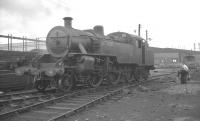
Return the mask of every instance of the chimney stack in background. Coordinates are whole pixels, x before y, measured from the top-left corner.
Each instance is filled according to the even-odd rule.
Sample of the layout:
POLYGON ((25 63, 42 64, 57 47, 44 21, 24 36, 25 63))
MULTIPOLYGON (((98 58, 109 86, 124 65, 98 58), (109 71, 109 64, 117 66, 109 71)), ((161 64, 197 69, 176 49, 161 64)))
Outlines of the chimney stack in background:
POLYGON ((64 26, 67 28, 72 28, 72 22, 73 18, 71 17, 65 17, 63 18, 64 22, 64 26))

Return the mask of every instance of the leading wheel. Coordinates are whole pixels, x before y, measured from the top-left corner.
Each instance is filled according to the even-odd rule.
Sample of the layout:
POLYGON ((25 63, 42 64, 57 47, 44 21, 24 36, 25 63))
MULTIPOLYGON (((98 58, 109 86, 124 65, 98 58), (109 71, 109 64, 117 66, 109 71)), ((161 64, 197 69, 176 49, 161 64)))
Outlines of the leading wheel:
POLYGON ((73 85, 73 80, 72 76, 68 75, 67 75, 62 78, 58 80, 58 86, 59 90, 66 92, 70 91, 72 89, 73 85))
POLYGON ((97 87, 101 85, 103 81, 103 76, 100 74, 92 74, 89 79, 89 82, 90 86, 95 87, 97 87))
POLYGON ((48 86, 47 80, 35 80, 34 83, 34 87, 40 92, 44 92, 45 90, 48 86))

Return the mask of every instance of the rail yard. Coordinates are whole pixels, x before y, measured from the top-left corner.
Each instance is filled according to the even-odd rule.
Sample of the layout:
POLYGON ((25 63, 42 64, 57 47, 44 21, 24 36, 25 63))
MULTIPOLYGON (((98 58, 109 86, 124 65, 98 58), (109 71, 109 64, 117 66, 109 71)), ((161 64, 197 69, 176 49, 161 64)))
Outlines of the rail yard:
POLYGON ((49 120, 47 121, 56 120, 62 120, 67 118, 72 115, 79 113, 79 112, 90 108, 103 102, 106 102, 112 100, 117 100, 127 95, 124 92, 124 90, 128 90, 136 88, 144 83, 150 83, 166 76, 174 75, 174 71, 172 72, 168 71, 168 72, 164 71, 159 73, 153 74, 154 76, 151 77, 148 81, 130 84, 129 85, 125 84, 118 85, 114 87, 112 86, 102 86, 101 88, 97 88, 79 89, 73 91, 75 92, 70 92, 66 94, 63 94, 59 92, 55 93, 55 89, 47 90, 46 94, 41 94, 37 92, 33 91, 24 91, 16 93, 9 93, 1 96, 1 105, 3 106, 0 114, 0 118, 4 120, 15 121, 21 120, 21 121, 25 120, 32 121, 38 120, 37 121, 49 120), (40 115, 39 117, 37 116, 40 115))
POLYGON ((0 35, 0 37, 9 39, 7 45, 1 44, 3 50, 0 50, 0 121, 95 121, 200 121, 200 95, 200 63, 199 58, 200 52, 196 51, 167 48, 160 48, 150 47, 148 43, 148 37, 145 39, 140 36, 125 32, 114 32, 104 35, 104 27, 100 25, 96 25, 92 29, 80 30, 72 26, 72 17, 63 17, 64 25, 60 26, 55 26, 49 30, 45 40, 33 39, 8 35, 0 35), (13 43, 14 39, 22 41, 21 43, 13 43), (27 44, 32 45, 28 48, 27 44))
POLYGON ((199 113, 200 109, 199 108, 199 98, 200 100, 199 93, 200 89, 199 76, 194 77, 187 85, 181 85, 179 81, 176 81, 176 75, 173 76, 168 76, 164 78, 156 80, 154 82, 142 85, 134 89, 126 91, 126 95, 119 99, 115 100, 111 100, 102 104, 92 108, 77 115, 75 115, 69 118, 68 121, 84 121, 88 120, 105 121, 200 121, 199 113))

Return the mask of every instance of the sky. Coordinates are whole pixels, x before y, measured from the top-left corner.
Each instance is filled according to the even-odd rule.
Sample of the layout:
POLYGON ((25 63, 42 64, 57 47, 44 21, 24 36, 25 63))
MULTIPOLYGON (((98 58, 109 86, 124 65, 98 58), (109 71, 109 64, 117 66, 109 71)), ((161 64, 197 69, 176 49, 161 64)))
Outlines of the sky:
POLYGON ((200 13, 199 0, 0 0, 0 34, 6 35, 11 34, 14 36, 26 36, 30 38, 34 38, 38 37, 45 38, 50 29, 58 25, 64 25, 62 18, 64 17, 71 16, 73 19, 72 27, 80 30, 89 29, 93 28, 96 25, 104 25, 104 33, 107 34, 118 31, 126 32, 132 34, 137 34, 138 24, 141 24, 141 36, 145 39, 145 31, 148 30, 148 35, 151 40, 149 42, 150 46, 168 48, 193 49, 196 42, 196 48, 198 48, 197 45, 200 41, 200 13))

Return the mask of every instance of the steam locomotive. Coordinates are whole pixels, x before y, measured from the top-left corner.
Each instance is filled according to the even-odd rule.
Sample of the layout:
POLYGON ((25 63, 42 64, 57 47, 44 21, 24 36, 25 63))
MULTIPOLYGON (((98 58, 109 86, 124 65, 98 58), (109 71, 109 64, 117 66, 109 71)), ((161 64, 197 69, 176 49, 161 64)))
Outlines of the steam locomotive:
POLYGON ((190 54, 183 57, 183 63, 187 65, 190 70, 197 69, 200 67, 200 64, 198 60, 199 60, 199 56, 198 55, 190 54))
POLYGON ((148 50, 148 45, 146 41, 141 37, 130 34, 123 32, 117 32, 111 33, 106 36, 104 34, 104 29, 101 25, 96 26, 92 29, 88 30, 80 30, 72 28, 72 17, 64 17, 64 26, 57 26, 51 29, 48 34, 46 38, 46 46, 49 54, 45 54, 34 58, 30 65, 17 68, 15 72, 19 75, 28 74, 34 76, 34 82, 35 88, 40 91, 44 91, 49 85, 52 86, 52 85, 64 91, 69 91, 73 87, 78 84, 85 84, 89 85, 93 87, 97 87, 103 83, 115 85, 120 82, 124 81, 128 82, 134 78, 134 80, 147 79, 149 74, 150 70, 154 69, 154 60, 153 53, 148 50))

